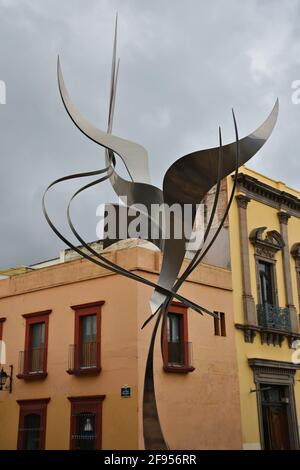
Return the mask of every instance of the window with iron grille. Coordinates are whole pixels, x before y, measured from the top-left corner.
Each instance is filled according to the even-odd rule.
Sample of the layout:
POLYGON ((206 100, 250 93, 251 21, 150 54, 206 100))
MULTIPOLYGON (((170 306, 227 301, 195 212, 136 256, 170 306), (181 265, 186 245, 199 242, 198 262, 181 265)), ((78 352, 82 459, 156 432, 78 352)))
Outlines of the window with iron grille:
POLYGON ((96 450, 97 435, 96 434, 96 413, 88 412, 89 413, 82 412, 74 414, 75 426, 75 433, 71 435, 72 443, 72 448, 75 450, 96 450))
POLYGON ((100 395, 101 396, 79 397, 69 397, 71 404, 71 418, 70 441, 70 450, 97 450, 101 449, 102 421, 102 402, 106 396, 100 395))
POLYGON ((51 398, 45 398, 47 399, 25 400, 17 400, 20 407, 18 437, 18 450, 45 450, 46 419, 47 405, 51 398))

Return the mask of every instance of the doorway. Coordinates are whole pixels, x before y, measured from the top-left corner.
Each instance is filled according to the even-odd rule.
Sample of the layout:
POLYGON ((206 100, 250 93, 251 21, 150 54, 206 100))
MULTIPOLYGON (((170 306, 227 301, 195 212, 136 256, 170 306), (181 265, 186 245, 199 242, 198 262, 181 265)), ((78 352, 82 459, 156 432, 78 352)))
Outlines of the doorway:
POLYGON ((263 427, 264 445, 264 450, 290 450, 292 447, 290 439, 289 422, 290 403, 288 386, 282 385, 264 384, 260 384, 261 398, 262 423, 263 427))

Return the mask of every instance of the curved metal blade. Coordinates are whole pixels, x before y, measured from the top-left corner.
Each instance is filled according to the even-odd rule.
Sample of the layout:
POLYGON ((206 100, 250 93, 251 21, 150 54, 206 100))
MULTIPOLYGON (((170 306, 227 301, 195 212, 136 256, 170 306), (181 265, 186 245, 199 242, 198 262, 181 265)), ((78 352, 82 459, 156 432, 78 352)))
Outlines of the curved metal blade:
MULTIPOLYGON (((196 205, 200 203, 207 192, 217 183, 218 175, 219 147, 206 149, 189 154, 179 159, 173 163, 166 173, 163 184, 164 202, 170 206, 175 203, 196 205)), ((164 253, 158 284, 168 289, 173 287, 185 256, 185 251, 186 239, 171 239, 165 240, 164 253)), ((258 152, 268 139, 272 132, 277 120, 279 105, 278 98, 273 108, 268 117, 261 126, 249 135, 238 141, 239 151, 239 166, 244 164, 258 152)), ((233 142, 222 147, 224 157, 222 167, 221 179, 227 176, 235 170, 236 166, 236 148, 237 142, 233 142)), ((163 293, 156 289, 151 298, 150 303, 152 313, 156 312, 166 298, 163 293)), ((188 235, 186 230, 183 232, 188 235)))
POLYGON ((104 132, 97 128, 84 117, 80 113, 72 102, 65 85, 61 69, 59 57, 58 56, 57 69, 58 81, 61 97, 67 112, 74 123, 87 137, 102 146, 111 150, 120 156, 133 180, 139 182, 148 183, 150 182, 147 151, 141 145, 104 132))
MULTIPOLYGON (((200 202, 205 194, 216 184, 218 172, 218 163, 219 147, 218 147, 198 151, 185 155, 173 163, 167 171, 164 178, 163 186, 163 190, 165 202, 171 204, 175 202, 196 204, 200 202)), ((269 138, 277 121, 279 104, 278 98, 271 112, 262 125, 249 135, 239 140, 240 156, 239 166, 244 164, 252 158, 261 148, 269 138)), ((223 146, 223 155, 222 178, 232 173, 235 169, 235 157, 236 141, 223 146)))

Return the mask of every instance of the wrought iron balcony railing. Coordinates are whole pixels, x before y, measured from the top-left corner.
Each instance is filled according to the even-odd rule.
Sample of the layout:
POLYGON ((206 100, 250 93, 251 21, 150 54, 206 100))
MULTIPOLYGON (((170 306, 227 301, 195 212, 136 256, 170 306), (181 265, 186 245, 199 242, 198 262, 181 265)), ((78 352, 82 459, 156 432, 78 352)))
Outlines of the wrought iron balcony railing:
POLYGON ((45 348, 32 348, 25 351, 19 351, 19 371, 18 376, 33 376, 39 374, 46 374, 46 361, 45 348))
POLYGON ((89 342, 78 345, 69 345, 68 371, 70 373, 94 371, 99 371, 100 367, 100 343, 94 342, 89 342))
POLYGON ((192 342, 167 342, 167 350, 165 353, 165 366, 172 368, 178 368, 193 369, 192 342))
POLYGON ((288 308, 282 308, 270 305, 271 304, 257 304, 258 324, 263 327, 275 329, 283 331, 291 331, 291 327, 290 312, 288 308))

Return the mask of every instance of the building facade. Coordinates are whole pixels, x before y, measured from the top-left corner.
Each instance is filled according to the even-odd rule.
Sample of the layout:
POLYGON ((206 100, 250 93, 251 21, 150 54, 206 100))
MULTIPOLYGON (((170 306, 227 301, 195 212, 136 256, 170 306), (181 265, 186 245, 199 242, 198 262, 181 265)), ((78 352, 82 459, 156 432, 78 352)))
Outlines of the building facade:
MULTIPOLYGON (((0 333, 6 345, 6 363, 3 368, 9 373, 9 366, 13 365, 13 378, 11 394, 7 387, 0 391, 0 449, 143 449, 142 418, 142 402, 144 371, 151 331, 151 324, 142 331, 141 326, 149 314, 149 302, 151 288, 114 274, 66 251, 65 257, 51 263, 10 272, 0 283, 0 333)), ((238 373, 234 322, 231 271, 203 263, 190 277, 181 290, 184 295, 218 313, 217 320, 207 315, 202 316, 175 302, 171 305, 164 335, 164 353, 162 358, 158 340, 155 351, 155 376, 157 404, 165 437, 171 449, 239 449, 242 445, 238 373)), ((108 252, 107 257, 130 270, 139 272, 154 282, 157 277, 161 261, 160 253, 142 245, 108 252)))
MULTIPOLYGON (((243 449, 299 449, 300 397, 300 386, 299 359, 297 355, 297 342, 300 338, 299 330, 300 268, 300 193, 278 182, 242 167, 238 176, 236 194, 229 216, 229 232, 235 317, 236 345, 239 372, 243 449)), ((230 176, 227 181, 229 195, 232 188, 233 180, 230 176)))

